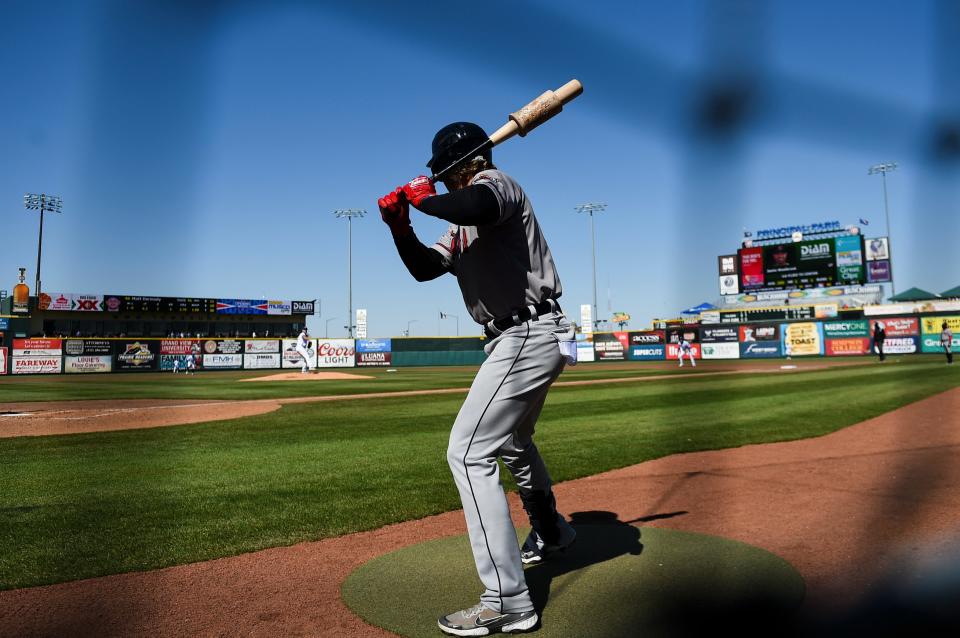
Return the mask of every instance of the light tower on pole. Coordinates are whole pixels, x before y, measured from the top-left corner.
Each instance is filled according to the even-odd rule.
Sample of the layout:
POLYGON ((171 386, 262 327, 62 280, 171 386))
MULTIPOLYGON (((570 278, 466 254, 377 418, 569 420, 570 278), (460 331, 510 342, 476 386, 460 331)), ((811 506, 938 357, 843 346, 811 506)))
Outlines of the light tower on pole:
POLYGON ((599 319, 598 315, 596 273, 596 253, 594 223, 593 218, 595 212, 602 212, 608 206, 604 203, 595 203, 589 202, 576 206, 574 209, 579 213, 588 213, 590 217, 592 254, 593 293, 593 315, 592 322, 596 325, 599 319))
POLYGON ((44 212, 51 212, 62 213, 62 199, 58 196, 53 196, 45 194, 35 194, 29 193, 24 195, 24 203, 26 210, 40 210, 40 217, 36 279, 35 294, 37 298, 37 303, 39 304, 41 289, 41 278, 40 273, 41 265, 42 243, 44 212))
POLYGON ((346 218, 348 222, 348 309, 346 330, 348 338, 353 338, 354 319, 352 301, 352 219, 355 217, 362 217, 366 215, 366 210, 360 209, 339 209, 334 211, 334 215, 338 218, 346 218))
POLYGON ((890 234, 889 209, 887 192, 886 173, 897 169, 897 162, 887 162, 871 166, 868 170, 868 175, 880 173, 882 177, 886 225, 886 234, 888 238, 888 248, 890 260, 890 271, 891 297, 896 294, 893 274, 892 241, 890 234))

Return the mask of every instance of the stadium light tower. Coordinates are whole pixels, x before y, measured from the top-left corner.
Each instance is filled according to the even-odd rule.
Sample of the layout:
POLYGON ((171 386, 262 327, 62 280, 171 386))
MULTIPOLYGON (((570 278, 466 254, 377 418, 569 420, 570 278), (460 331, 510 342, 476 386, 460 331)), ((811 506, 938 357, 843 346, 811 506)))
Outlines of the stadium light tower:
POLYGON ((581 213, 588 213, 590 216, 592 255, 593 287, 593 316, 592 320, 595 325, 598 321, 596 273, 596 253, 594 227, 594 212, 602 212, 608 206, 604 203, 585 203, 575 207, 576 212, 581 213))
POLYGON ((889 211, 886 180, 886 173, 897 169, 897 162, 888 162, 874 165, 868 169, 868 175, 880 173, 882 177, 886 225, 886 234, 888 238, 888 248, 890 260, 890 272, 891 296, 895 296, 895 281, 893 275, 892 242, 890 234, 889 211))
POLYGON ((45 194, 35 194, 29 193, 24 195, 24 205, 27 210, 40 210, 40 217, 37 264, 35 293, 38 305, 39 303, 41 288, 41 280, 40 273, 41 265, 42 243, 43 221, 45 212, 51 212, 62 213, 62 199, 58 196, 53 196, 45 194))
POLYGON ((329 333, 329 322, 338 319, 338 317, 332 317, 325 320, 325 338, 329 336, 328 331, 329 333))
POLYGON ((456 335, 459 336, 459 316, 448 313, 441 312, 440 313, 440 319, 454 318, 456 322, 456 335))
POLYGON ((362 217, 366 215, 366 210, 360 209, 339 209, 334 211, 334 215, 338 218, 346 218, 348 222, 348 322, 346 326, 348 339, 353 337, 354 319, 352 303, 352 218, 357 217, 362 217))

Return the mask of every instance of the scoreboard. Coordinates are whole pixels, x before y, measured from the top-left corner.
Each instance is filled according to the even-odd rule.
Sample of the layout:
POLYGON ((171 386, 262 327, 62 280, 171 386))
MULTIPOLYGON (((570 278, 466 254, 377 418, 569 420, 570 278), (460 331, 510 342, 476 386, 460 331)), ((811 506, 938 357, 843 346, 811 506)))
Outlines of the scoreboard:
POLYGON ((864 284, 866 280, 863 237, 858 234, 794 242, 786 241, 768 245, 742 248, 738 250, 735 262, 731 263, 730 255, 721 259, 721 282, 721 292, 729 294, 738 282, 740 291, 800 289, 864 284), (731 284, 723 280, 734 276, 738 278, 731 284))
POLYGON ((104 295, 104 308, 110 312, 131 312, 185 314, 212 314, 216 312, 217 300, 209 298, 189 298, 112 295, 104 295))

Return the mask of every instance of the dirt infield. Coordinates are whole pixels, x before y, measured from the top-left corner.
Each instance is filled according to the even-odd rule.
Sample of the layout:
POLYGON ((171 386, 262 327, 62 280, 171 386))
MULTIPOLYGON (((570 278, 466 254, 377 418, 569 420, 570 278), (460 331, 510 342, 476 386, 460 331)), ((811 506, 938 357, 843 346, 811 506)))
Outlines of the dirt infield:
MULTIPOLYGON (((800 571, 808 586, 807 610, 842 608, 876 592, 891 571, 903 582, 922 582, 921 557, 942 558, 960 520, 960 389, 955 389, 819 438, 674 456, 558 485, 555 489, 563 512, 612 511, 622 521, 722 536, 755 545, 784 557, 800 571)), ((341 602, 338 588, 350 571, 374 557, 412 543, 465 532, 461 511, 358 534, 155 571, 105 577, 45 587, 0 592, 0 635, 21 636, 218 636, 222 635, 380 637, 392 635, 359 621, 341 602)), ((516 521, 524 520, 517 497, 510 496, 516 521)))
POLYGON ((286 381, 304 382, 330 380, 344 380, 371 379, 376 378, 369 375, 363 375, 350 373, 338 372, 315 371, 308 373, 296 372, 280 373, 245 379, 241 379, 240 382, 286 381))

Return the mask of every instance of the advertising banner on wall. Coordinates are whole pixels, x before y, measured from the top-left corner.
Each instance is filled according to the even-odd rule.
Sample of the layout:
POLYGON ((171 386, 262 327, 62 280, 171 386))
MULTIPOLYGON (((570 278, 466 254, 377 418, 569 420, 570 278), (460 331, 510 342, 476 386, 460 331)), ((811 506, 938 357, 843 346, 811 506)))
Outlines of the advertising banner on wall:
MULTIPOLYGON (((203 355, 210 355, 219 354, 232 355, 244 353, 244 343, 242 340, 230 339, 210 339, 203 340, 201 345, 203 355)), ((206 359, 203 363, 206 364, 206 359)))
POLYGON ((825 352, 827 356, 853 356, 869 354, 871 350, 871 339, 867 337, 849 337, 845 338, 827 338, 825 341, 825 352))
POLYGON ((65 355, 70 356, 111 355, 113 351, 113 347, 111 341, 104 339, 65 339, 63 349, 65 355))
POLYGON ((929 300, 911 303, 883 304, 864 306, 864 314, 868 316, 902 314, 912 314, 938 312, 939 313, 954 313, 960 311, 960 300, 929 300))
POLYGON ((7 347, 0 347, 0 375, 7 375, 7 347))
POLYGON ((878 323, 882 325, 888 338, 895 337, 917 336, 920 334, 919 329, 919 322, 918 318, 912 317, 885 317, 870 321, 871 333, 874 325, 878 323))
MULTIPOLYGON (((924 353, 943 353, 943 347, 940 341, 940 335, 923 334, 921 338, 921 351, 924 353)), ((953 332, 952 347, 953 352, 957 352, 960 347, 960 334, 953 332)))
POLYGON ((665 333, 662 331, 635 331, 627 333, 628 343, 631 346, 657 344, 663 344, 665 341, 665 333))
POLYGON ((356 357, 355 342, 351 339, 324 339, 318 340, 317 351, 317 367, 354 367, 356 357))
POLYGON ((740 292, 738 275, 723 275, 719 277, 719 289, 721 295, 735 295, 740 292))
POLYGON ((62 355, 62 339, 14 339, 12 356, 29 356, 58 357, 62 355))
MULTIPOLYGON (((667 359, 677 359, 679 354, 679 345, 676 343, 666 343, 665 354, 667 359)), ((690 342, 692 352, 695 359, 702 359, 702 353, 701 344, 693 342, 690 342)))
POLYGON ((942 326, 944 321, 955 337, 960 330, 960 316, 936 316, 934 317, 924 317, 921 322, 922 332, 925 335, 935 335, 939 336, 942 330, 942 326))
POLYGON ((723 342, 703 343, 701 347, 703 359, 740 359, 740 344, 735 341, 733 342, 723 342))
POLYGON ((288 316, 292 314, 292 303, 288 300, 267 300, 267 315, 275 315, 288 316))
POLYGON ((104 309, 103 300, 103 296, 99 295, 66 293, 58 293, 41 293, 39 301, 39 306, 40 310, 61 311, 88 312, 99 312, 104 309))
POLYGON ((243 360, 243 367, 246 369, 277 369, 281 367, 281 356, 278 351, 277 353, 255 353, 245 354, 243 360))
POLYGON ((665 332, 665 339, 667 343, 679 344, 682 339, 685 339, 691 343, 698 343, 700 340, 699 328, 695 325, 668 327, 665 332))
POLYGON ((765 340, 763 341, 757 341, 741 342, 739 345, 741 358, 745 359, 754 358, 778 358, 782 356, 781 341, 775 341, 765 340))
POLYGON ((738 333, 739 341, 743 343, 747 343, 759 341, 771 341, 780 342, 780 335, 779 324, 756 324, 752 325, 744 325, 738 326, 738 333))
POLYGON ((114 369, 125 371, 152 371, 158 369, 160 344, 156 341, 119 340, 114 342, 114 369))
POLYGON ((181 339, 164 339, 160 341, 160 348, 159 353, 162 355, 181 355, 190 354, 195 343, 199 344, 197 340, 181 339))
POLYGON ((602 361, 609 361, 613 360, 620 361, 626 360, 626 353, 628 349, 627 333, 623 332, 615 333, 594 333, 593 340, 595 355, 597 360, 602 361))
POLYGON ((824 354, 823 331, 821 323, 804 323, 781 324, 782 349, 785 356, 815 356, 824 354))
POLYGON ((867 262, 867 281, 871 283, 877 283, 890 282, 892 278, 890 260, 879 260, 867 262))
POLYGON ((291 302, 292 306, 292 314, 300 314, 311 315, 315 314, 315 301, 299 301, 295 300, 291 302))
POLYGON ((717 343, 730 342, 734 343, 739 342, 738 327, 732 326, 719 326, 715 327, 701 327, 700 341, 704 343, 717 343))
POLYGON ((187 355, 183 354, 160 354, 159 361, 159 370, 166 371, 178 370, 184 373, 187 369, 187 355))
POLYGON ((62 339, 14 339, 11 360, 11 374, 49 374, 60 373, 62 369, 62 339))
MULTIPOLYGON (((300 353, 297 352, 297 339, 282 339, 282 363, 281 367, 285 369, 301 368, 303 364, 303 359, 300 353)), ((307 361, 310 368, 317 367, 317 340, 313 339, 308 339, 307 361)))
POLYGON ((745 290, 764 286, 764 266, 763 259, 764 249, 760 247, 742 248, 738 253, 740 260, 740 269, 739 267, 741 287, 745 290))
POLYGON ((69 374, 76 373, 104 373, 112 371, 112 363, 113 357, 109 354, 104 355, 70 356, 64 357, 64 372, 69 374))
POLYGON ((374 367, 381 366, 385 367, 391 365, 392 353, 390 352, 376 351, 372 352, 368 351, 366 352, 357 352, 356 357, 356 363, 357 367, 374 367))
POLYGON ((722 255, 718 257, 718 273, 720 276, 731 275, 737 275, 739 272, 739 261, 738 256, 734 254, 735 255, 722 255))
POLYGON ((23 356, 11 356, 11 371, 13 375, 28 374, 56 374, 62 372, 62 358, 58 356, 30 355, 23 356))
POLYGON ((628 352, 628 359, 633 361, 656 360, 661 360, 665 359, 666 353, 665 345, 661 343, 650 343, 652 344, 630 345, 628 352))
POLYGON ((244 341, 244 352, 247 354, 257 354, 280 353, 280 344, 279 340, 273 339, 253 339, 244 341))
POLYGON ((842 321, 827 321, 822 324, 824 336, 829 338, 866 337, 870 336, 870 328, 867 321, 863 320, 846 320, 842 321))
POLYGON ((356 337, 362 339, 366 339, 367 335, 367 310, 359 308, 356 311, 356 337))
POLYGON ((203 367, 207 369, 239 369, 243 367, 243 354, 225 354, 213 353, 215 354, 204 353, 202 361, 203 367))
POLYGON ((889 249, 889 241, 887 237, 879 237, 866 240, 865 245, 866 258, 868 261, 885 260, 889 260, 890 256, 889 249))
POLYGON ((886 354, 911 354, 916 353, 920 350, 919 345, 919 337, 911 336, 903 337, 888 337, 884 343, 884 350, 886 354))
POLYGON ((223 314, 252 315, 267 315, 269 307, 268 301, 264 299, 253 300, 247 299, 216 299, 216 314, 223 314))
POLYGON ((922 318, 921 323, 922 337, 921 338, 921 350, 925 353, 939 353, 943 352, 943 347, 940 342, 940 337, 942 325, 945 321, 953 336, 952 341, 952 348, 955 353, 960 346, 960 316, 940 316, 938 317, 926 317, 922 318))
POLYGON ((580 318, 581 332, 588 334, 593 333, 592 309, 589 304, 582 304, 580 308, 580 318))
POLYGON ((577 358, 578 362, 591 362, 595 361, 595 355, 593 345, 593 334, 588 334, 578 333, 576 336, 577 358))
POLYGON ((865 283, 865 276, 863 246, 862 236, 856 235, 849 235, 834 238, 836 246, 836 259, 837 279, 838 283, 846 284, 853 283, 865 283))
POLYGON ((356 349, 357 353, 390 352, 392 349, 392 343, 391 339, 387 338, 385 339, 360 339, 356 340, 356 349))

